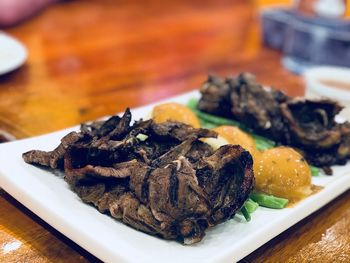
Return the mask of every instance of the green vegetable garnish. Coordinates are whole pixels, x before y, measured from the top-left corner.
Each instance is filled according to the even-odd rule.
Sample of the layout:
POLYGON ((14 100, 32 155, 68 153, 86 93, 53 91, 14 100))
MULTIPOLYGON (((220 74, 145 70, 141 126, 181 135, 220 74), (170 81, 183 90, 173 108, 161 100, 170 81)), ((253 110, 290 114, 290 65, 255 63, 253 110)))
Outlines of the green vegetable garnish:
POLYGON ((249 198, 245 201, 245 202, 240 211, 243 215, 245 217, 246 221, 250 221, 251 219, 251 215, 259 206, 258 204, 249 198))
POLYGON ((200 119, 200 122, 201 128, 211 129, 217 127, 217 125, 211 123, 200 119))
POLYGON ((259 204, 255 202, 251 199, 249 197, 249 200, 248 198, 244 204, 244 206, 248 212, 249 213, 251 214, 256 211, 256 210, 259 206, 259 204))
POLYGON ((276 197, 275 196, 262 193, 254 191, 250 196, 251 199, 256 202, 261 206, 276 209, 281 209, 285 207, 288 204, 289 200, 284 198, 276 197))
POLYGON ((208 123, 212 123, 212 124, 217 126, 226 125, 236 126, 240 126, 242 125, 238 122, 228 119, 221 117, 216 116, 211 114, 205 113, 197 109, 198 100, 193 98, 192 99, 191 98, 187 104, 187 108, 188 107, 196 114, 199 119, 208 123))
POLYGON ((254 139, 256 144, 256 148, 260 151, 264 151, 265 150, 270 149, 276 146, 276 143, 273 141, 261 136, 253 134, 251 134, 254 139))
POLYGON ((248 223, 251 219, 250 213, 249 213, 244 205, 243 205, 241 209, 240 210, 241 212, 245 218, 248 223))
POLYGON ((187 106, 187 107, 191 109, 192 110, 197 109, 198 101, 198 99, 192 98, 188 101, 187 106))
POLYGON ((216 125, 217 126, 225 125, 229 125, 233 126, 242 127, 242 125, 238 122, 228 119, 221 117, 202 112, 196 109, 192 109, 192 111, 196 114, 199 119, 209 122, 216 125))
POLYGON ((310 165, 310 169, 312 177, 313 176, 318 176, 320 171, 320 169, 314 166, 310 165))

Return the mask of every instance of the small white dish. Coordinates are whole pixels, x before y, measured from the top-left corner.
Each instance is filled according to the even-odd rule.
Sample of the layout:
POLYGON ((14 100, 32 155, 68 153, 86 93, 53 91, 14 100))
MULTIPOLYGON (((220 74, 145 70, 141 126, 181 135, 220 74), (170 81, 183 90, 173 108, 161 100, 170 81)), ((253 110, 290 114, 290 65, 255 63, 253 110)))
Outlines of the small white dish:
POLYGON ((345 107, 340 113, 340 116, 344 117, 345 119, 350 120, 350 68, 324 66, 314 67, 304 72, 304 77, 306 84, 305 98, 328 98, 339 101, 341 105, 345 107))
POLYGON ((18 68, 23 65, 27 58, 27 50, 23 44, 17 40, 10 36, 0 31, 0 75, 2 75, 10 72, 18 68))

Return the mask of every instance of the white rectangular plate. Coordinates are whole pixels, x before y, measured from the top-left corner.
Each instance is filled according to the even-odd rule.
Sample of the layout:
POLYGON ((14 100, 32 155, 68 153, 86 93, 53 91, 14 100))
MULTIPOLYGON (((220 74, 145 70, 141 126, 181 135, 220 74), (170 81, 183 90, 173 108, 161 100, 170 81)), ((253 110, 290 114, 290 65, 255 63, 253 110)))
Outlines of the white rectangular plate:
MULTIPOLYGON (((324 186, 323 190, 307 198, 293 207, 280 210, 273 210, 260 207, 252 216, 252 220, 248 223, 240 216, 219 225, 208 231, 204 239, 198 244, 190 246, 185 246, 173 241, 168 241, 142 233, 122 224, 109 216, 100 213, 93 207, 83 203, 75 193, 70 190, 66 182, 60 177, 48 171, 26 164, 21 157, 22 153, 32 149, 51 150, 59 144, 60 138, 70 131, 79 128, 77 127, 38 137, 7 143, 0 145, 0 186, 20 202, 52 226, 72 240, 102 260, 108 262, 169 262, 221 262, 219 263, 237 261, 250 253, 274 237, 321 207, 345 191, 350 188, 350 162, 345 166, 334 167, 334 176, 321 175, 312 179, 314 184, 324 186)), ((198 92, 192 92, 166 100, 182 103, 186 103, 190 98, 199 97, 198 92)), ((150 105, 132 110, 134 119, 138 119, 150 112, 153 105, 150 105)))

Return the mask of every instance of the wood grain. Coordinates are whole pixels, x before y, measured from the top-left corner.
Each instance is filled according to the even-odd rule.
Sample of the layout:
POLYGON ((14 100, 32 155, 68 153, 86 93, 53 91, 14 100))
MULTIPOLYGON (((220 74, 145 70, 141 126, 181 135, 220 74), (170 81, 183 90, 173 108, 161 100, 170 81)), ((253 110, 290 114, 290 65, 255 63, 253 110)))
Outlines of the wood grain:
MULTIPOLYGON (((205 79, 209 71, 224 75, 247 71, 253 72, 261 82, 277 87, 291 95, 303 95, 303 83, 300 78, 291 74, 282 68, 279 53, 262 47, 258 19, 258 4, 254 1, 239 0, 199 1, 158 1, 154 0, 136 1, 93 0, 87 1, 78 0, 61 2, 21 25, 4 30, 23 42, 28 48, 29 58, 26 64, 16 71, 0 77, 0 128, 20 138, 42 134, 124 110, 128 106, 132 107, 142 105, 197 88, 205 79)), ((308 262, 312 259, 321 262, 348 260, 349 256, 350 191, 293 227, 247 257, 242 262, 308 262)), ((3 191, 0 194, 0 262, 99 262, 94 257, 50 227, 3 191)))

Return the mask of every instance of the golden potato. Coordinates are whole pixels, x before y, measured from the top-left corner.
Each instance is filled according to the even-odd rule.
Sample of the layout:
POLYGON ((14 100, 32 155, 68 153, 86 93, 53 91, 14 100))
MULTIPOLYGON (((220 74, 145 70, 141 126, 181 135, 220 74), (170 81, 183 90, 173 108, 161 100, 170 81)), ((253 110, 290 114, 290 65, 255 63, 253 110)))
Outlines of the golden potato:
POLYGON ((256 154, 258 154, 258 150, 256 149, 256 145, 254 139, 249 135, 238 128, 233 126, 220 126, 213 129, 215 131, 222 137, 226 139, 230 144, 239 145, 243 147, 245 149, 250 152, 253 157, 253 159, 256 154))
POLYGON ((311 173, 309 165, 301 155, 293 149, 289 147, 274 147, 276 148, 269 149, 261 153, 256 159, 254 163, 254 173, 256 180, 256 189, 263 192, 279 197, 283 197, 292 200, 298 200, 311 194, 311 173))
POLYGON ((181 104, 177 103, 165 103, 155 106, 153 109, 151 116, 156 123, 160 123, 168 121, 176 121, 184 123, 192 126, 195 128, 200 128, 200 124, 199 120, 195 114, 187 107, 181 104))

